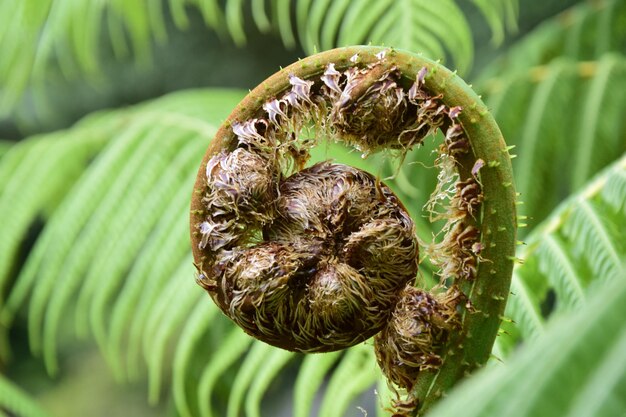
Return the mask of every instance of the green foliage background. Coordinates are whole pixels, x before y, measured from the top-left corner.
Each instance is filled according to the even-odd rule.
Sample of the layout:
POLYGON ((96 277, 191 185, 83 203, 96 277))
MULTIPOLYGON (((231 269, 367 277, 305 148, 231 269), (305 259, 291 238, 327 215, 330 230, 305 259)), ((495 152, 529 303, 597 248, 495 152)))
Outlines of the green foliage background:
MULTIPOLYGON (((372 42, 421 52, 459 70, 481 92, 513 150, 516 184, 520 195, 520 245, 509 304, 491 364, 461 384, 432 411, 433 416, 467 415, 474 416, 613 416, 626 414, 626 310, 626 94, 626 3, 618 0, 589 1, 441 0, 336 0, 172 0, 160 2, 25 0, 0 3, 0 157, 0 416, 86 415, 275 416, 360 416, 359 405, 373 415, 386 415, 389 392, 376 366, 371 346, 366 343, 340 353, 303 356, 281 351, 253 341, 223 318, 193 280, 187 228, 188 201, 197 166, 216 129, 247 90, 298 56, 339 45, 372 42)), ((391 184, 417 219, 420 234, 427 239, 432 231, 420 212, 437 174, 423 167, 432 162, 427 146, 411 154, 391 184)), ((385 176, 395 171, 383 156, 364 160, 337 145, 317 152, 318 160, 331 157, 385 176)), ((429 281, 428 265, 423 266, 423 280, 429 281)))

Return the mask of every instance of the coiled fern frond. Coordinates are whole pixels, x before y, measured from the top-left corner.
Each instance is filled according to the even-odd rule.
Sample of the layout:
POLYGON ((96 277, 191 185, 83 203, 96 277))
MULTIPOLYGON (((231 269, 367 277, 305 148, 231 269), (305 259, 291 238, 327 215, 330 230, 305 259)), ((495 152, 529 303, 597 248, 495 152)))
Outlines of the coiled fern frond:
POLYGON ((433 62, 407 52, 373 47, 346 47, 314 55, 281 70, 257 87, 237 106, 212 141, 200 167, 191 204, 191 233, 198 283, 207 290, 221 310, 249 334, 272 345, 299 352, 325 352, 350 347, 378 333, 374 340, 379 364, 390 381, 409 392, 397 413, 422 412, 465 373, 487 361, 507 296, 515 235, 515 200, 508 152, 498 129, 478 97, 456 75, 433 62), (412 222, 396 196, 381 181, 353 168, 329 163, 303 168, 310 157, 309 149, 324 139, 342 141, 367 156, 382 149, 405 152, 421 144, 429 134, 440 128, 446 135, 436 154, 438 182, 425 209, 431 221, 444 220, 440 238, 425 246, 439 280, 436 291, 427 292, 412 285, 417 268, 417 242, 412 222))

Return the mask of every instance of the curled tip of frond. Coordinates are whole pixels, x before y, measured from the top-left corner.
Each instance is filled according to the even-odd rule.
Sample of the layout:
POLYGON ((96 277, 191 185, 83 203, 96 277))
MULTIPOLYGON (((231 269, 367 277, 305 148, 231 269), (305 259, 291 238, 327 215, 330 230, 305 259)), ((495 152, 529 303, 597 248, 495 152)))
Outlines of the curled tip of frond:
MULTIPOLYGON (((217 164, 212 159, 206 201, 210 219, 200 224, 199 229, 212 257, 211 265, 205 265, 201 285, 213 295, 222 309, 248 333, 271 344, 297 351, 328 351, 347 347, 370 337, 386 325, 388 313, 395 303, 399 290, 417 274, 418 247, 413 223, 390 189, 365 172, 341 164, 320 163, 273 184, 275 176, 264 168, 250 167, 246 170, 220 170, 215 174, 217 164), (245 178, 230 178, 227 174, 245 172, 245 178), (223 188, 226 192, 223 201, 218 198, 223 188), (248 186, 238 183, 249 180, 248 186)), ((225 159, 248 158, 249 152, 239 148, 227 156, 219 155, 213 158, 225 159)), ((242 159, 238 165, 259 162, 242 159)))
POLYGON ((418 374, 424 370, 435 369, 440 366, 450 333, 461 324, 455 309, 462 299, 460 292, 454 286, 445 293, 435 294, 409 286, 403 290, 390 319, 390 324, 380 333, 376 335, 374 341, 377 360, 386 377, 398 386, 410 390, 414 383, 418 374))
MULTIPOLYGON (((467 360, 460 344, 449 343, 452 331, 471 332, 460 322, 477 311, 497 319, 499 313, 484 311, 475 298, 483 293, 468 291, 503 268, 492 258, 495 234, 509 231, 508 225, 483 223, 487 215, 496 218, 505 210, 485 196, 490 173, 507 169, 508 154, 503 145, 488 154, 476 148, 468 133, 488 117, 473 122, 477 97, 450 100, 434 87, 457 82, 433 63, 418 59, 406 66, 406 54, 388 49, 362 47, 323 54, 325 59, 307 58, 312 65, 304 65, 304 61, 281 72, 253 93, 218 132, 199 180, 201 192, 194 195, 192 235, 199 284, 208 291, 220 308, 248 333, 275 346, 303 352, 331 351, 351 346, 377 334, 375 344, 379 363, 391 382, 410 390, 422 371, 472 367, 482 358, 467 360), (305 168, 312 148, 322 139, 341 141, 367 155, 387 148, 405 153, 422 143, 426 136, 440 129, 444 134, 434 165, 439 171, 436 187, 425 207, 432 221, 443 220, 444 226, 425 249, 441 283, 431 293, 412 287, 418 268, 418 245, 414 224, 400 201, 387 186, 364 171, 327 161, 305 168), (449 351, 462 353, 457 367, 444 358, 449 351), (486 261, 493 265, 487 269, 479 268, 486 261)), ((504 200, 513 191, 505 179, 496 185, 504 200)), ((421 402, 396 402, 397 409, 415 409, 421 402)), ((449 388, 441 384, 437 392, 449 388)), ((498 131, 489 125, 488 132, 498 131)))

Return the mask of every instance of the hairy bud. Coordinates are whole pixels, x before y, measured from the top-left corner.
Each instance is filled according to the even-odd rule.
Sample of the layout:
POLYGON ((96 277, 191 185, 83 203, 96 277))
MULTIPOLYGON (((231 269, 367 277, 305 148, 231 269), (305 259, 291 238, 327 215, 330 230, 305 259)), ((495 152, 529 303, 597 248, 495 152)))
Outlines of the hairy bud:
POLYGON ((271 344, 297 351, 328 351, 347 347, 371 337, 383 328, 402 288, 415 277, 417 270, 418 248, 413 223, 390 189, 365 172, 348 166, 324 162, 301 171, 280 182, 273 219, 263 230, 264 241, 251 247, 242 246, 217 253, 214 279, 218 284, 213 293, 221 308, 247 332, 271 344))

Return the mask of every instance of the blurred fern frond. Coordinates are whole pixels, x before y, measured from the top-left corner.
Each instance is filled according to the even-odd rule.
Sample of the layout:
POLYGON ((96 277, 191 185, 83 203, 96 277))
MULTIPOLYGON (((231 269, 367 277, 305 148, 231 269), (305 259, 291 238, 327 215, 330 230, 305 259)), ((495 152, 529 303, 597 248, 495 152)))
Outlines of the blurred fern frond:
MULTIPOLYGON (((0 66, 0 115, 8 114, 29 86, 40 88, 51 73, 61 73, 66 79, 81 74, 97 74, 101 70, 104 46, 109 46, 115 57, 132 55, 138 63, 147 64, 151 61, 153 42, 165 42, 167 38, 167 21, 172 20, 177 29, 188 28, 190 8, 201 15, 206 26, 221 34, 226 32, 237 45, 244 45, 246 38, 246 27, 253 22, 260 31, 277 31, 286 46, 293 47, 298 42, 309 54, 318 49, 329 49, 335 46, 372 42, 422 52, 435 59, 445 59, 449 54, 460 71, 468 70, 473 57, 472 35, 464 12, 456 0, 429 1, 425 0, 358 0, 325 1, 295 0, 268 1, 260 0, 229 0, 224 3, 216 0, 175 0, 140 3, 115 0, 104 2, 60 0, 3 1, 0 5, 0 49, 4 52, 0 66), (108 37, 108 42, 102 42, 103 33, 108 37)), ((482 13, 493 32, 493 40, 501 42, 506 27, 514 27, 517 15, 517 0, 472 0, 482 13)))
POLYGON ((30 397, 14 384, 1 374, 0 375, 0 416, 11 415, 22 417, 49 417, 49 414, 44 411, 36 402, 33 398, 30 397))
POLYGON ((513 162, 518 190, 524 203, 522 210, 528 217, 529 230, 544 219, 566 196, 578 190, 599 171, 626 152, 626 123, 622 117, 626 104, 623 94, 613 94, 626 88, 626 32, 623 24, 626 20, 626 3, 618 0, 604 0, 591 2, 582 2, 559 15, 547 20, 514 45, 481 72, 478 85, 503 132, 508 144, 516 146, 514 152, 518 157, 513 162), (539 175, 543 181, 533 180, 539 175))
POLYGON ((626 154, 603 171, 585 187, 564 202, 528 236, 524 249, 518 255, 523 258, 523 264, 515 267, 511 295, 505 314, 515 322, 504 325, 508 333, 498 337, 498 350, 501 355, 510 351, 514 343, 520 338, 531 340, 541 334, 548 316, 557 315, 579 308, 585 304, 589 294, 614 277, 621 280, 626 274, 623 261, 626 257, 626 245, 623 240, 623 231, 626 224, 626 154))
POLYGON ((576 61, 596 61, 606 54, 611 53, 623 54, 626 49, 626 3, 620 0, 599 0, 597 1, 583 1, 558 15, 545 21, 520 41, 515 43, 500 57, 480 74, 481 80, 497 78, 499 74, 506 74, 525 73, 530 68, 550 64, 553 60, 566 58, 576 61))
POLYGON ((2 158, 9 150, 12 147, 13 143, 8 141, 0 140, 0 158, 2 158))
POLYGON ((430 415, 434 417, 461 415, 468 417, 490 416, 537 417, 565 416, 570 417, 610 417, 623 415, 626 408, 626 363, 623 359, 626 348, 626 322, 622 319, 626 313, 626 283, 624 279, 625 265, 619 275, 603 277, 610 281, 592 293, 587 303, 568 315, 560 317, 549 326, 544 334, 533 343, 523 347, 502 366, 485 369, 474 377, 470 383, 462 384, 434 409, 430 415))
POLYGON ((593 61, 578 62, 567 59, 559 59, 542 66, 529 68, 526 72, 493 79, 480 85, 486 95, 486 102, 497 120, 509 145, 516 146, 512 152, 518 156, 513 162, 517 188, 524 203, 523 212, 531 217, 528 222, 530 229, 544 219, 558 203, 571 193, 581 188, 594 174, 626 152, 626 125, 623 114, 626 104, 626 96, 612 93, 626 88, 626 59, 623 55, 606 54, 593 61))

